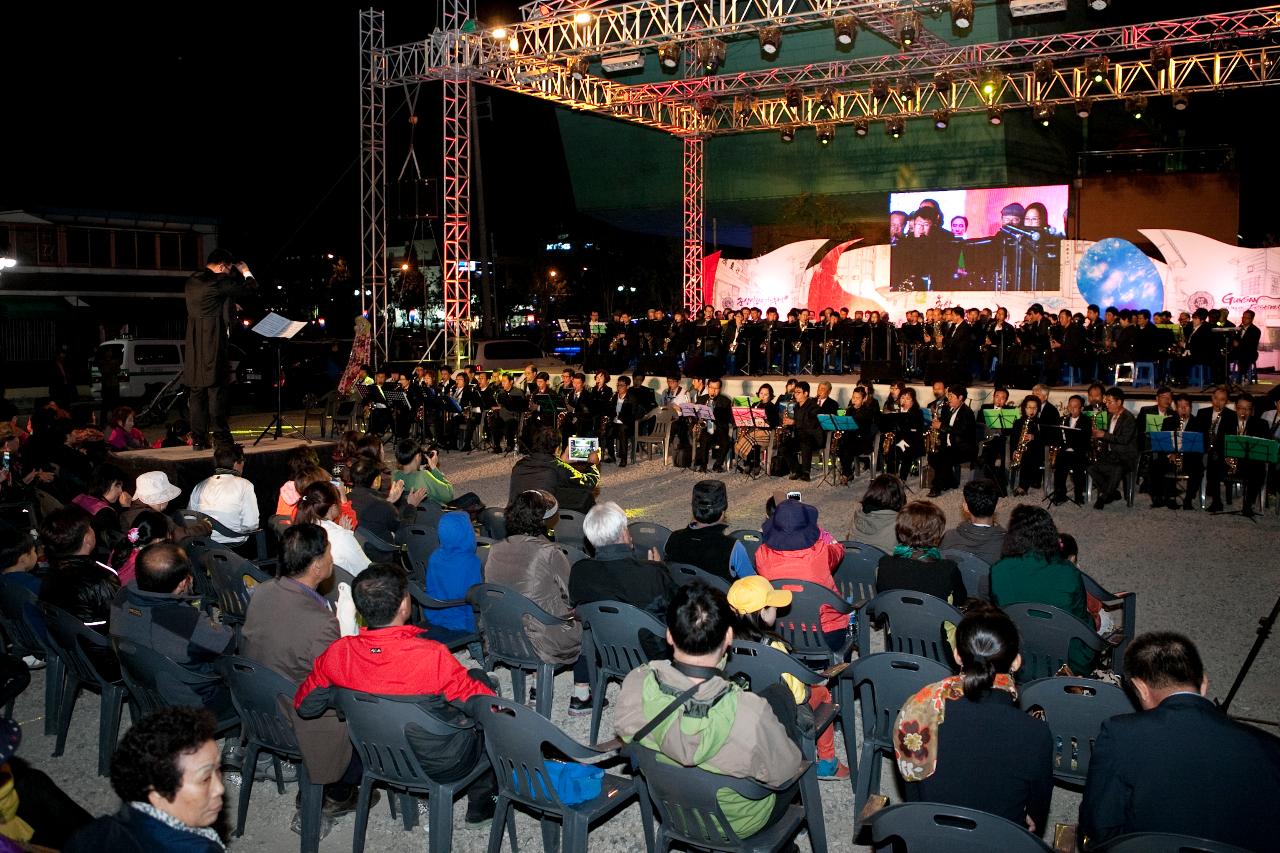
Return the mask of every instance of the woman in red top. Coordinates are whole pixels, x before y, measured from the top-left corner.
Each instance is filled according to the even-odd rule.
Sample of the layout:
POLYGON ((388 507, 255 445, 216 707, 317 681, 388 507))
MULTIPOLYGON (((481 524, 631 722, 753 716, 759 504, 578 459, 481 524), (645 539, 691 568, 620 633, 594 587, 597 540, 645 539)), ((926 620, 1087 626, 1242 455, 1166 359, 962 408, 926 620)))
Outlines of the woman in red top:
MULTIPOLYGON (((790 579, 808 581, 824 587, 839 595, 832 575, 844 557, 844 547, 827 532, 817 526, 818 509, 795 500, 787 499, 778 503, 772 517, 762 527, 762 543, 754 554, 757 573, 771 581, 790 579)), ((837 651, 843 649, 848 637, 848 617, 825 605, 820 609, 820 626, 829 647, 837 651)))

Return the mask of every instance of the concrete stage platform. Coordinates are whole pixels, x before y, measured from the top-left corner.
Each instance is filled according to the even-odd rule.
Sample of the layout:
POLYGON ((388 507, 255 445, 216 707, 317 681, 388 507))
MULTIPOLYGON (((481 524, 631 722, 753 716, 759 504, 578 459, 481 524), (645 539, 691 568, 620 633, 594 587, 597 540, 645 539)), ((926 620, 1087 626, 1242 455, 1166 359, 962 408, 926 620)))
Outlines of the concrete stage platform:
MULTIPOLYGON (((160 470, 165 472, 173 484, 182 490, 182 495, 176 499, 175 505, 184 507, 194 486, 215 473, 211 450, 196 451, 187 446, 112 453, 112 458, 131 478, 148 471, 160 470)), ((266 438, 257 447, 245 442, 245 476, 260 484, 282 484, 289 475, 288 456, 298 447, 309 447, 316 451, 322 467, 330 468, 336 441, 310 440, 288 437, 277 439, 266 438)), ((258 488, 257 493, 260 517, 263 521, 274 513, 278 498, 277 490, 258 488)))

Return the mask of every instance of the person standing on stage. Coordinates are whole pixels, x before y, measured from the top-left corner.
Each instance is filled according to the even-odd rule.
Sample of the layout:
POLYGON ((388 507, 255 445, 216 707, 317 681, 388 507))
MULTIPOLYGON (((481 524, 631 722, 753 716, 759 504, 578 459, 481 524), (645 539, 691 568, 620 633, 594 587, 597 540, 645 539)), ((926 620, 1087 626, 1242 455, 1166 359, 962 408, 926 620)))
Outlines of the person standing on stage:
POLYGON ((229 369, 228 350, 229 321, 237 301, 256 291, 256 281, 245 262, 234 262, 234 257, 227 249, 215 249, 208 257, 205 268, 191 276, 184 285, 188 317, 183 378, 189 394, 189 412, 195 450, 210 447, 209 425, 213 424, 213 444, 229 444, 232 440, 227 418, 229 369))

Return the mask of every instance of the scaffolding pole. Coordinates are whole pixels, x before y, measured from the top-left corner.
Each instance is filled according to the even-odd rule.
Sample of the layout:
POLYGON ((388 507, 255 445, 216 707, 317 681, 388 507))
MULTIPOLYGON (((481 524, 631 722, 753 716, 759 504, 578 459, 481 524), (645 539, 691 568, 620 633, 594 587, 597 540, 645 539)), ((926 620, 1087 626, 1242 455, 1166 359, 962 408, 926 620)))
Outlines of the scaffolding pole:
POLYGON ((687 136, 683 138, 683 290, 682 305, 690 312, 698 310, 703 302, 704 172, 703 137, 687 136))
POLYGON ((360 15, 360 140, 362 219, 360 303, 371 324, 374 362, 386 360, 389 356, 389 336, 387 264, 387 222, 385 192, 386 184, 385 86, 387 69, 385 49, 384 15, 380 10, 361 10, 360 15))
MULTIPOLYGON (((470 358, 471 318, 471 235, 470 218, 471 196, 471 149, 473 86, 468 76, 466 50, 461 50, 450 57, 443 81, 442 103, 443 121, 443 230, 442 265, 445 359, 458 363, 470 358)), ((443 29, 447 32, 460 30, 470 18, 470 0, 447 0, 442 6, 443 29)))

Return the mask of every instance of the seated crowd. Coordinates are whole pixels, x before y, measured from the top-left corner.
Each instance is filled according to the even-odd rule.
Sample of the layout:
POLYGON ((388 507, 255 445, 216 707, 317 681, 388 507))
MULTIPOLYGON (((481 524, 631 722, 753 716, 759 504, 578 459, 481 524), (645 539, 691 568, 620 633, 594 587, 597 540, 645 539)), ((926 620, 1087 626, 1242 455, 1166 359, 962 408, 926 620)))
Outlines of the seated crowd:
MULTIPOLYGON (((215 449, 215 473, 193 489, 186 514, 173 509, 181 493, 161 471, 130 478, 105 460, 40 524, 38 550, 26 533, 0 525, 0 598, 32 596, 106 637, 151 650, 196 676, 200 708, 167 707, 136 721, 113 752, 110 784, 121 800, 120 811, 93 821, 63 803, 65 850, 222 850, 223 769, 270 779, 276 773, 269 755, 246 767, 231 693, 218 662, 235 653, 298 686, 287 708, 310 782, 323 786, 321 834, 356 807, 366 769, 338 710, 347 691, 397 698, 453 726, 449 735, 412 727, 405 734, 416 760, 436 782, 470 779, 465 822, 476 827, 492 819, 500 780, 488 763, 483 722, 469 718, 468 699, 497 693, 497 682, 475 659, 468 668, 432 632, 485 633, 465 598, 477 583, 501 585, 544 611, 548 619, 524 617, 521 628, 542 663, 573 671, 568 715, 587 715, 607 701, 591 693, 595 651, 577 608, 606 601, 632 605, 665 624, 665 636, 646 631, 638 637, 646 662, 629 671, 613 699, 613 731, 628 749, 660 753, 676 764, 758 782, 774 789, 760 800, 722 789, 717 800, 729 827, 742 839, 765 832, 806 796, 807 758, 817 780, 849 780, 857 775, 836 754, 835 728, 814 723, 831 704, 839 671, 804 682, 789 674, 763 686, 727 673, 734 642, 758 643, 788 655, 803 588, 829 593, 810 618, 823 655, 871 654, 839 583, 848 548, 819 523, 819 510, 783 490, 770 497, 754 551, 728 531, 729 492, 719 479, 692 486, 690 521, 658 547, 637 549, 624 507, 596 497, 598 457, 576 465, 563 456, 554 427, 530 434, 531 454, 513 469, 502 536, 480 543, 482 503, 473 493, 457 497, 435 451, 402 442, 387 461, 381 440, 345 439, 331 466, 306 449, 296 452, 284 484, 254 480, 239 447, 215 449), (201 599, 211 550, 270 565, 238 619, 201 599), (258 499, 278 494, 273 561, 257 551, 258 499), (402 532, 427 520, 439 540, 424 562, 396 547, 402 532), (565 510, 581 506, 581 543, 556 535, 565 510)), ((1018 505, 998 523, 1001 486, 990 478, 963 485, 963 518, 954 525, 931 500, 907 500, 901 477, 887 470, 872 479, 853 515, 849 539, 873 557, 875 593, 905 590, 949 604, 959 616, 940 629, 953 675, 919 684, 894 721, 892 738, 904 799, 973 808, 1046 835, 1054 780, 1052 723, 1025 712, 1018 699, 1026 640, 1007 608, 1028 603, 1059 610, 1099 642, 1073 641, 1061 673, 1103 680, 1121 665, 1137 709, 1106 721, 1095 739, 1078 819, 1084 850, 1128 832, 1176 832, 1259 850, 1274 845, 1262 815, 1280 794, 1280 740, 1223 714, 1205 697, 1209 682, 1193 642, 1177 633, 1139 633, 1092 592, 1069 537, 1039 505, 1018 505), (1114 660, 1107 640, 1124 634, 1128 650, 1114 660)), ((15 815, 49 828, 37 804, 63 801, 19 790, 15 815)), ((92 658, 103 678, 116 682, 130 662, 104 646, 92 658)))

